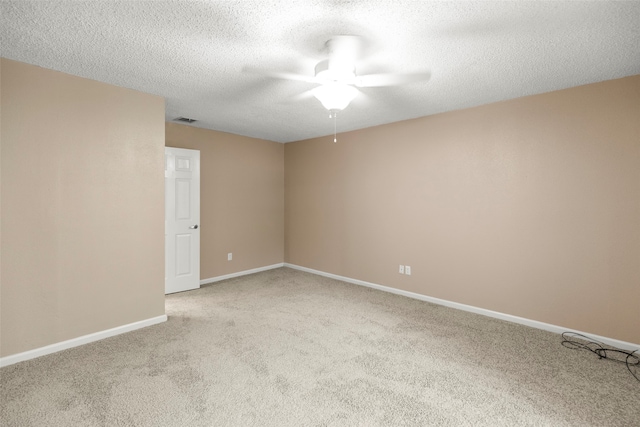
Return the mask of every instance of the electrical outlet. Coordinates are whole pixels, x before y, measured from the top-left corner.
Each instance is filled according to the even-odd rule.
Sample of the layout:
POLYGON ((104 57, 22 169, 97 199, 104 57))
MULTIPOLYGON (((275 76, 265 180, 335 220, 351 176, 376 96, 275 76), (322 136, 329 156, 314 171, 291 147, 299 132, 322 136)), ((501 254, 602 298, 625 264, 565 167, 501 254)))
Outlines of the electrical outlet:
POLYGON ((228 261, 231 261, 232 259, 232 253, 228 253, 227 258, 228 261))
POLYGON ((405 266, 405 274, 407 275, 411 275, 411 267, 409 266, 405 266))
POLYGON ((405 266, 401 265, 399 265, 399 272, 400 274, 404 274, 405 270, 405 266))

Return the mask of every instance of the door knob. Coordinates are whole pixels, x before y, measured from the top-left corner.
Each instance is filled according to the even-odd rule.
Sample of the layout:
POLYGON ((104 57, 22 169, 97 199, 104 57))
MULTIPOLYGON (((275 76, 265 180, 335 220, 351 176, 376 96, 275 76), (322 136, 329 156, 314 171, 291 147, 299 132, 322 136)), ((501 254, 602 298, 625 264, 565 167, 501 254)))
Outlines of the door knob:
POLYGON ((197 229, 198 227, 197 223, 196 225, 193 225, 188 228, 192 229, 197 229))

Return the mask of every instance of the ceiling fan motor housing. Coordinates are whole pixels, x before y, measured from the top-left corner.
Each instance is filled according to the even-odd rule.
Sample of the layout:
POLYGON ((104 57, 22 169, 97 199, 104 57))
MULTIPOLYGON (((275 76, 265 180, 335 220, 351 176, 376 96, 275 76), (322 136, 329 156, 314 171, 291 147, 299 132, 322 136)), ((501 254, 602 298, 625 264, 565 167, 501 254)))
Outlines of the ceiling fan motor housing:
POLYGON ((352 82, 355 77, 355 68, 354 64, 338 59, 331 58, 319 62, 315 67, 315 75, 317 78, 324 79, 331 81, 339 81, 348 84, 352 84, 352 82))

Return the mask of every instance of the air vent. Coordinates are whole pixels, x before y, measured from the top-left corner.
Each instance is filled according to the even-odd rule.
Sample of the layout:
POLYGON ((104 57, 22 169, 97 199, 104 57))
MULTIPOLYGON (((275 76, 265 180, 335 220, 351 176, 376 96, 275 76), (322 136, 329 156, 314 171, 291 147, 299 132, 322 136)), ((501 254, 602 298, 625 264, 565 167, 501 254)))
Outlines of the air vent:
POLYGON ((194 119, 183 117, 178 117, 173 120, 175 121, 189 123, 193 123, 197 121, 198 120, 194 119))

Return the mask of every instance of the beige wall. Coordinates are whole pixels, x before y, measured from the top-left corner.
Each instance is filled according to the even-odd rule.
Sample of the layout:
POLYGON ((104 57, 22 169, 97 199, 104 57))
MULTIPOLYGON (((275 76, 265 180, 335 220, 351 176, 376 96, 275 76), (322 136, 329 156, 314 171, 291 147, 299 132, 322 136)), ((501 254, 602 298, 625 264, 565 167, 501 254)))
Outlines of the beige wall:
POLYGON ((174 123, 166 123, 166 146, 201 150, 201 280, 228 274, 271 265, 283 262, 284 254, 284 149, 283 144, 220 132, 174 123), (233 253, 233 261, 227 261, 228 252, 233 253))
POLYGON ((8 60, 1 59, 1 217, 2 253, 0 323, 2 357, 164 314, 164 225, 163 198, 164 102, 161 98, 8 60))
POLYGON ((639 344, 638 311, 640 299, 640 76, 636 76, 341 134, 336 145, 329 136, 285 145, 285 261, 293 264, 639 344), (398 275, 398 264, 411 265, 412 276, 398 275))

